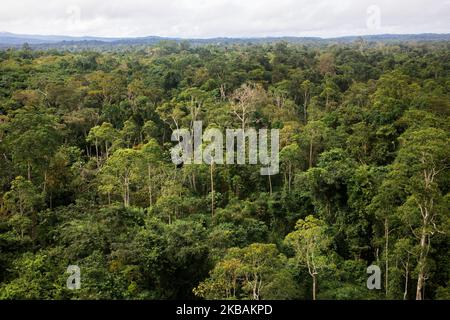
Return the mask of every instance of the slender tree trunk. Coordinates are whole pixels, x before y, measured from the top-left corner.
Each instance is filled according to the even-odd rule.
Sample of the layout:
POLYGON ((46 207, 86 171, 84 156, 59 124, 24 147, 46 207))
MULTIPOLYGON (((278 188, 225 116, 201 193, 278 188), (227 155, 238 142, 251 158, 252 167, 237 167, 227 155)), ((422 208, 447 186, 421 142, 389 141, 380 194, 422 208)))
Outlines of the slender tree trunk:
POLYGON ((44 170, 44 180, 43 187, 43 191, 44 195, 46 193, 47 177, 47 172, 48 171, 44 170))
POLYGON ((127 184, 127 197, 126 202, 127 200, 126 204, 127 208, 130 204, 130 193, 129 184, 127 184))
POLYGON ((130 178, 126 177, 124 183, 124 206, 127 207, 129 206, 130 202, 130 194, 129 183, 129 179, 130 178))
POLYGON ((403 300, 405 300, 407 299, 408 287, 409 269, 409 263, 407 263, 405 269, 405 285, 404 289, 403 300))
POLYGON ((210 171, 211 189, 211 211, 213 217, 214 215, 214 181, 213 177, 214 169, 214 161, 212 161, 210 167, 210 171))
POLYGON ((271 176, 269 173, 268 177, 269 185, 269 191, 271 197, 272 195, 272 185, 271 176))
POLYGON ((259 300, 258 282, 259 281, 258 274, 255 273, 254 276, 253 293, 253 299, 255 300, 259 300))
POLYGON ((420 246, 419 265, 419 269, 417 285, 416 292, 416 300, 423 300, 423 295, 422 291, 425 283, 425 262, 426 256, 425 258, 426 244, 426 228, 425 223, 422 229, 422 232, 420 242, 420 246))
POLYGON ((222 84, 220 86, 220 91, 221 99, 224 101, 226 98, 225 86, 226 85, 222 84))
POLYGON ((309 168, 313 167, 312 166, 312 162, 313 148, 313 142, 311 138, 310 142, 309 155, 309 168))
POLYGON ((313 284, 313 290, 312 288, 313 292, 312 292, 313 294, 313 300, 316 300, 316 275, 314 273, 310 276, 312 276, 313 284))

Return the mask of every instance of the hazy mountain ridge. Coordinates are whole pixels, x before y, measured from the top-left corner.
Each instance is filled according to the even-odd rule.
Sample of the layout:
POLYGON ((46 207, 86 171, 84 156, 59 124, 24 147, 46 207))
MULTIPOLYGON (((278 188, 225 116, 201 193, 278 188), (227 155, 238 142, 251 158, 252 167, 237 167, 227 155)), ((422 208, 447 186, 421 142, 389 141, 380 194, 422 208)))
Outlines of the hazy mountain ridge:
POLYGON ((155 44, 162 41, 171 41, 182 42, 186 41, 193 45, 208 44, 231 44, 254 43, 268 43, 282 41, 294 43, 334 43, 332 42, 345 43, 352 42, 362 39, 369 42, 423 41, 450 41, 450 33, 442 34, 431 33, 415 34, 387 34, 375 35, 347 36, 331 38, 311 37, 295 37, 291 36, 279 37, 225 37, 203 38, 191 38, 163 37, 155 36, 122 38, 120 37, 105 37, 85 36, 81 37, 52 35, 25 35, 6 32, 0 32, 0 47, 16 47, 24 45, 26 43, 33 47, 54 47, 75 46, 80 45, 84 46, 113 45, 148 45, 155 44))

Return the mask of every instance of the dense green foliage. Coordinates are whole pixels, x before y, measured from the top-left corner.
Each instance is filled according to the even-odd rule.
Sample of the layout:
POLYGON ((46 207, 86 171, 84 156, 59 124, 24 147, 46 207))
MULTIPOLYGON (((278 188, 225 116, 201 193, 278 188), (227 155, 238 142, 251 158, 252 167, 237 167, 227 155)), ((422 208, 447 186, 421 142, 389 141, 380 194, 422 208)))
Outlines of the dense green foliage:
POLYGON ((174 299, 178 298, 245 299, 448 299, 450 295, 450 144, 450 68, 449 43, 371 45, 361 42, 348 45, 306 46, 283 43, 255 45, 189 47, 188 43, 167 43, 121 52, 75 52, 19 50, 0 50, 0 299, 174 299), (261 177, 258 165, 186 165, 177 168, 170 160, 171 130, 191 127, 194 120, 202 120, 205 126, 224 129, 246 127, 280 129, 280 174, 261 177), (368 290, 366 268, 373 263, 382 268, 382 290, 368 290), (66 289, 67 265, 78 265, 81 269, 81 290, 66 289), (237 106, 245 105, 245 121, 235 113, 237 106))

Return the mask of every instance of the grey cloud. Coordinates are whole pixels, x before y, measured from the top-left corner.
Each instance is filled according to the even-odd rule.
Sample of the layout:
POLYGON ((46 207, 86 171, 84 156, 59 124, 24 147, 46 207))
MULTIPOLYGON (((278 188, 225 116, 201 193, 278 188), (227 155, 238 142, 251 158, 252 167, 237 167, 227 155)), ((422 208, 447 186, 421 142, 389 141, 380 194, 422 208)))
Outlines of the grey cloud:
POLYGON ((300 1, 288 0, 202 0, 198 1, 190 0, 153 0, 149 1, 139 0, 118 1, 58 0, 43 1, 21 0, 9 1, 0 5, 0 30, 18 33, 112 36, 143 36, 152 35, 190 37, 287 35, 294 36, 339 36, 348 34, 450 32, 450 0, 401 0, 397 1, 387 0, 343 0, 339 1, 327 0, 304 0, 300 1), (380 10, 380 27, 376 29, 369 29, 366 24, 368 17, 367 8, 375 4, 380 10))

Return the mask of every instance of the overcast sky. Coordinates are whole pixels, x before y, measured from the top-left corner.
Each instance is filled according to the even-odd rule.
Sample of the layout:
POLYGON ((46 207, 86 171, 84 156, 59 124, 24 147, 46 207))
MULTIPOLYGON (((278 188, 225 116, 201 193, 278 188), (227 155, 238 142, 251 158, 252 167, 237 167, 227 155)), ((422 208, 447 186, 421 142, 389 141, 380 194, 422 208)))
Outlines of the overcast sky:
POLYGON ((330 37, 348 35, 392 33, 423 33, 427 32, 450 33, 450 0, 267 0, 109 0, 105 1, 89 0, 1 0, 0 11, 0 31, 27 34, 35 34, 108 36, 115 37, 156 35, 160 36, 204 38, 222 36, 235 37, 258 36, 315 36, 330 37))

